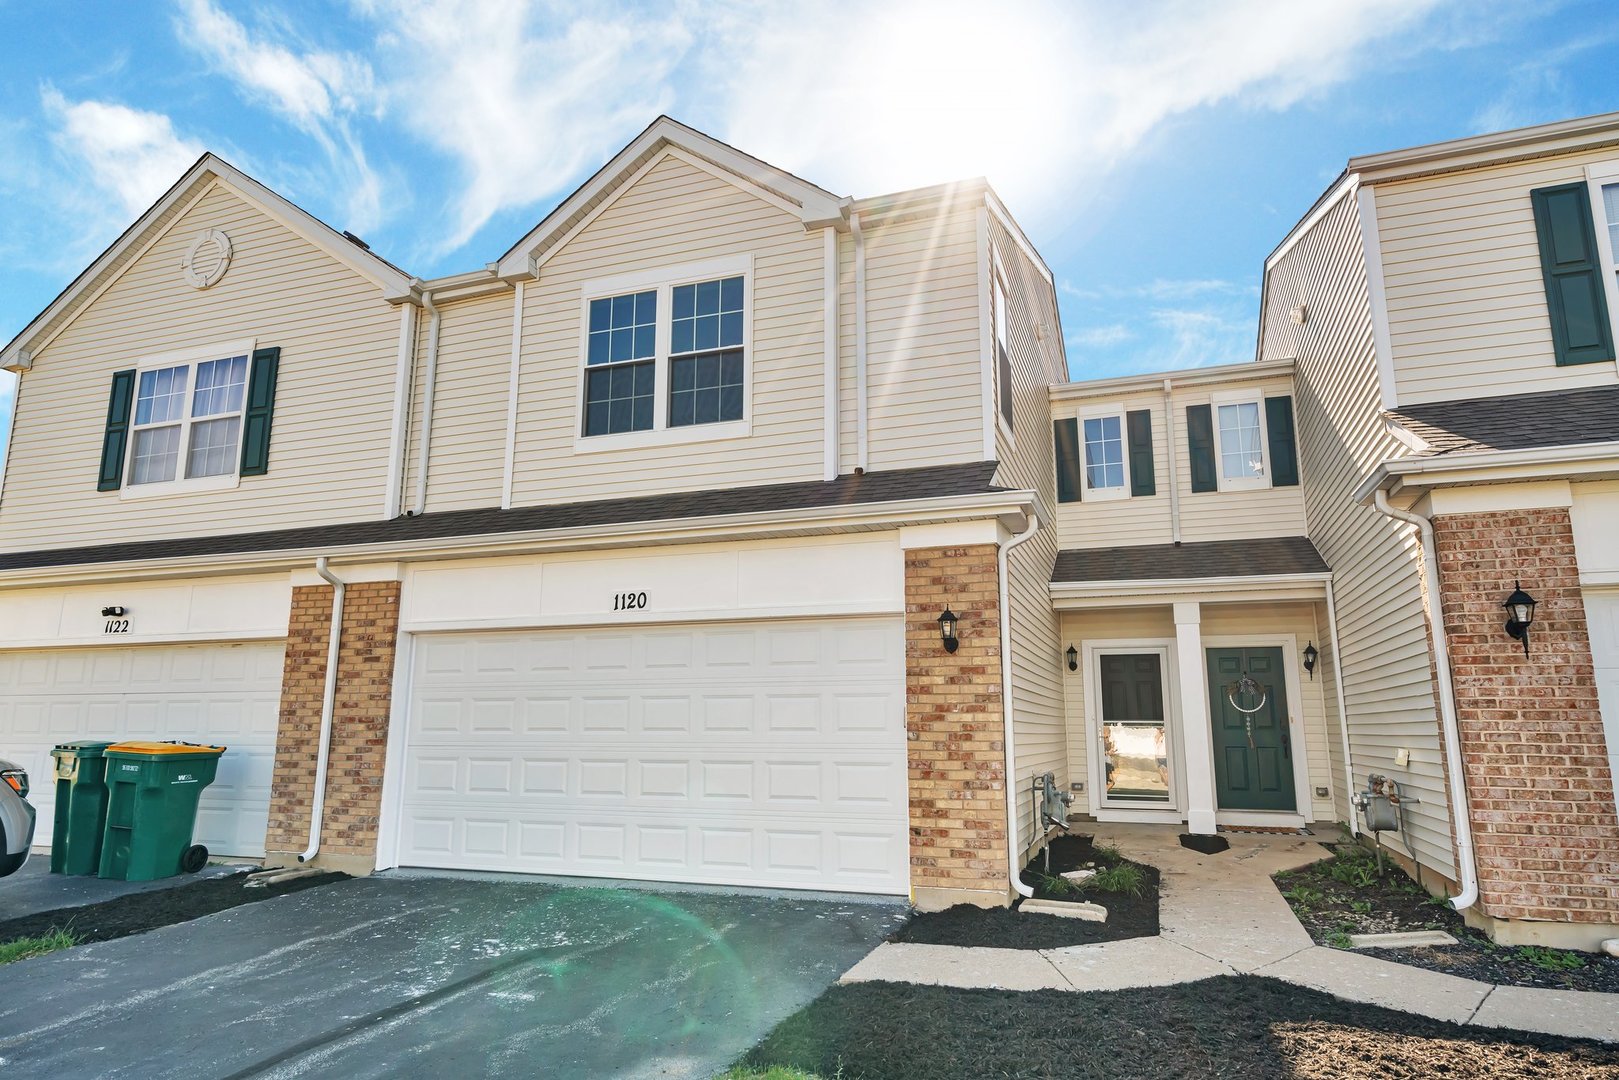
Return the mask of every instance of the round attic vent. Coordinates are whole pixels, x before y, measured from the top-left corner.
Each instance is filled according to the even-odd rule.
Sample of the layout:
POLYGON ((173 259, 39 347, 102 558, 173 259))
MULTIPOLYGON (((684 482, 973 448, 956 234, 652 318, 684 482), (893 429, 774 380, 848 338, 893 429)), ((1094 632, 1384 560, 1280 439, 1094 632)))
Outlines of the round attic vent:
POLYGON ((209 288, 221 279, 229 267, 232 255, 231 241, 225 233, 217 229, 207 229, 197 235, 187 251, 183 263, 186 280, 194 287, 200 290, 209 288))

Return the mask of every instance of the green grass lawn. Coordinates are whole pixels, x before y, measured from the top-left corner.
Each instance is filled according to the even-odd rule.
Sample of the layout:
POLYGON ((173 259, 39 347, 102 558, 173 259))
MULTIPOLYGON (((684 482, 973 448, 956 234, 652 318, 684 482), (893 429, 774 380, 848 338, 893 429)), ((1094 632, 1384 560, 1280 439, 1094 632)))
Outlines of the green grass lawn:
POLYGON ((40 936, 19 938, 8 942, 0 943, 0 965, 43 955, 78 944, 78 939, 68 930, 54 929, 40 936))

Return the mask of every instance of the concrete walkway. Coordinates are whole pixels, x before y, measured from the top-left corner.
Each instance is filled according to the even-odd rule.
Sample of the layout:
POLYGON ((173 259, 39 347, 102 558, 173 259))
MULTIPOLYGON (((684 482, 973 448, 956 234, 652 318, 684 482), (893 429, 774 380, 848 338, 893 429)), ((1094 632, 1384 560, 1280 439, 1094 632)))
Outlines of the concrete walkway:
POLYGON ((1619 995, 1499 986, 1314 944, 1269 878, 1277 872, 1309 865, 1331 855, 1327 849, 1303 836, 1231 834, 1231 850, 1208 857, 1179 846, 1174 829, 1139 825, 1099 825, 1094 830, 1097 842, 1115 845, 1127 858, 1158 867, 1161 873, 1160 936, 1042 951, 885 943, 842 976, 841 982, 890 981, 972 988, 1036 990, 1107 991, 1182 983, 1227 974, 1257 974, 1358 1001, 1457 1023, 1619 1042, 1619 995))

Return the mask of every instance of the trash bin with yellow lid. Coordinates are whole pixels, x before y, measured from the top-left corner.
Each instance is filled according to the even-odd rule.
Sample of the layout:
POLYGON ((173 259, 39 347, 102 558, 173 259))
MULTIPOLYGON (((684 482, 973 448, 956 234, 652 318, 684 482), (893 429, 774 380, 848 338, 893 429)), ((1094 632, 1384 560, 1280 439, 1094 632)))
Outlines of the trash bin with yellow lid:
POLYGON ((104 752, 109 799, 98 877, 125 880, 153 880, 200 870, 208 860, 207 848, 191 843, 201 791, 214 781, 223 747, 174 742, 125 741, 108 746, 104 752))

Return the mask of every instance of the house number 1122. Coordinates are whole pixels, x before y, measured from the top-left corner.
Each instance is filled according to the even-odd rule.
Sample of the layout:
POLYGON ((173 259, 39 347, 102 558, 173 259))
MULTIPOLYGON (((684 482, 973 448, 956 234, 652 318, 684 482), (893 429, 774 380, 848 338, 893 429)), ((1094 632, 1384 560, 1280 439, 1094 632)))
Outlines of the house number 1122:
POLYGON ((623 611, 645 609, 648 601, 647 593, 643 592, 615 594, 613 611, 623 611))

